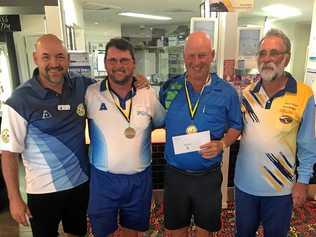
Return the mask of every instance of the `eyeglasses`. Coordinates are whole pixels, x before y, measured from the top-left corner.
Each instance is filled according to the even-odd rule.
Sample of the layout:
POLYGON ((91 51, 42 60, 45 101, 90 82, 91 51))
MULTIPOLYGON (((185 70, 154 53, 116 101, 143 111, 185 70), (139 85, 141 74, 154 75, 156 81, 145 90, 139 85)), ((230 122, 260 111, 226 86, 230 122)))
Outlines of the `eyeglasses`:
POLYGON ((289 52, 287 51, 281 52, 277 50, 273 49, 269 51, 265 50, 262 50, 257 53, 257 56, 260 58, 264 58, 268 56, 274 59, 281 55, 288 54, 289 52))
POLYGON ((127 65, 131 63, 133 60, 130 58, 119 58, 121 59, 113 58, 108 58, 110 59, 106 59, 107 63, 109 63, 111 65, 116 65, 118 62, 123 65, 127 65))

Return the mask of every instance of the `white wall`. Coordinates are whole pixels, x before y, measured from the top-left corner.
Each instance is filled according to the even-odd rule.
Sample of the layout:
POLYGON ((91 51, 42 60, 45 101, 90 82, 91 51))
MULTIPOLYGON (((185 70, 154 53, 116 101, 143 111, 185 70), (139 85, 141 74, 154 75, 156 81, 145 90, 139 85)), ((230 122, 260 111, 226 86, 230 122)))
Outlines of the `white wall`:
POLYGON ((20 15, 21 25, 22 32, 27 33, 44 33, 45 31, 45 26, 44 15, 20 15))
POLYGON ((306 57, 308 48, 308 44, 310 35, 311 28, 311 24, 303 23, 300 24, 298 23, 295 28, 295 36, 296 48, 294 54, 292 55, 293 59, 293 75, 296 79, 300 81, 304 81, 304 77, 306 66, 306 57))
POLYGON ((75 25, 82 28, 84 27, 83 10, 81 4, 79 0, 62 0, 62 3, 65 16, 65 21, 64 23, 70 26, 75 25))
POLYGON ((75 30, 76 38, 76 42, 77 50, 80 51, 85 51, 85 44, 86 40, 85 39, 84 26, 83 9, 80 1, 78 0, 62 0, 62 5, 64 24, 70 26, 74 26, 75 30))
MULTIPOLYGON (((288 22, 284 21, 278 21, 272 22, 272 28, 276 28, 281 30, 290 38, 292 45, 292 53, 291 60, 286 70, 290 72, 294 76, 296 80, 301 81, 305 80, 304 79, 305 65, 307 48, 308 44, 311 25, 308 23, 300 23, 288 22)), ((238 23, 239 26, 247 25, 251 24, 252 25, 264 26, 264 17, 250 17, 244 18, 240 17, 238 23)))
MULTIPOLYGON (((309 49, 310 49, 308 54, 310 57, 313 50, 313 54, 315 54, 316 48, 316 0, 314 2, 313 12, 312 23, 310 38, 309 41, 309 49)), ((316 69, 316 62, 313 60, 308 60, 307 64, 307 68, 316 69)))
POLYGON ((58 6, 45 6, 45 14, 46 22, 45 20, 46 26, 46 32, 49 33, 56 35, 59 39, 64 40, 63 32, 63 28, 62 24, 63 24, 61 16, 60 7, 58 6))
MULTIPOLYGON (((31 75, 29 68, 29 66, 32 62, 31 55, 27 55, 27 51, 32 51, 32 48, 26 48, 26 38, 30 38, 34 36, 38 36, 45 33, 45 26, 44 15, 20 15, 21 27, 22 31, 13 33, 15 45, 17 60, 19 76, 21 81, 21 83, 29 79, 31 75)), ((33 45, 30 46, 33 47, 33 45)))
POLYGON ((85 51, 90 53, 90 57, 89 59, 92 66, 92 76, 95 77, 99 76, 103 76, 105 72, 98 72, 97 70, 98 58, 98 50, 105 50, 105 46, 106 44, 111 38, 116 37, 121 37, 121 24, 119 23, 108 22, 108 24, 106 25, 90 25, 85 27, 85 51))
POLYGON ((316 0, 314 2, 313 11, 312 24, 310 37, 309 42, 309 49, 307 63, 306 62, 307 66, 306 69, 313 72, 305 72, 305 80, 307 80, 309 85, 311 85, 312 89, 314 93, 314 97, 316 98, 316 72, 315 74, 316 66, 316 62, 314 59, 310 59, 310 57, 315 57, 316 47, 316 0))
POLYGON ((85 33, 86 47, 86 51, 88 51, 88 46, 89 42, 95 44, 106 44, 111 38, 116 37, 121 37, 121 24, 119 23, 110 22, 106 25, 95 25, 87 27, 85 27, 85 33))
POLYGON ((295 23, 291 22, 292 23, 281 22, 283 23, 274 22, 271 26, 282 30, 290 38, 292 45, 292 54, 290 63, 287 69, 293 75, 296 80, 300 81, 304 81, 304 77, 307 46, 308 44, 309 36, 310 28, 311 30, 310 24, 299 23, 295 23))

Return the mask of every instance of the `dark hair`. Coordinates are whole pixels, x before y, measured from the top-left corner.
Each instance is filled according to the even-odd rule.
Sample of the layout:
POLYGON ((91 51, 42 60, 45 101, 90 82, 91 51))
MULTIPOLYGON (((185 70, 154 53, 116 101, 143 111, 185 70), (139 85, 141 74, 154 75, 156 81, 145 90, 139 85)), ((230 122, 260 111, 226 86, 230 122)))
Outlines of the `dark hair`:
POLYGON ((286 48, 286 53, 291 54, 291 44, 290 40, 285 33, 278 29, 273 29, 273 28, 269 30, 261 40, 259 44, 259 48, 264 39, 271 37, 275 37, 280 38, 283 42, 283 43, 286 48))
POLYGON ((131 55, 134 62, 135 62, 135 58, 133 46, 127 40, 120 38, 113 38, 106 44, 105 53, 105 59, 106 59, 109 48, 113 48, 113 47, 123 51, 129 51, 129 52, 131 55))

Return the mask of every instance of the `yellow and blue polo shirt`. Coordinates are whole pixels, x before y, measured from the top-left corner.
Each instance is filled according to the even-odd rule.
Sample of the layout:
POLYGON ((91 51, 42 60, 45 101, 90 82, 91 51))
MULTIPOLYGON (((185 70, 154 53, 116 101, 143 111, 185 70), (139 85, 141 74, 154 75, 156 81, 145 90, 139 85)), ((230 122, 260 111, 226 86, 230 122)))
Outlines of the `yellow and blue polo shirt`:
POLYGON ((290 194, 292 187, 295 182, 308 183, 313 171, 313 165, 316 161, 315 116, 315 104, 312 91, 309 87, 302 83, 298 82, 288 73, 288 80, 285 88, 278 92, 271 98, 268 97, 263 89, 261 80, 251 85, 243 91, 242 104, 244 127, 235 169, 235 184, 240 190, 253 195, 260 196, 277 196, 290 194), (296 168, 297 168, 298 177, 296 177, 296 168), (295 167, 298 160, 299 166, 295 167))

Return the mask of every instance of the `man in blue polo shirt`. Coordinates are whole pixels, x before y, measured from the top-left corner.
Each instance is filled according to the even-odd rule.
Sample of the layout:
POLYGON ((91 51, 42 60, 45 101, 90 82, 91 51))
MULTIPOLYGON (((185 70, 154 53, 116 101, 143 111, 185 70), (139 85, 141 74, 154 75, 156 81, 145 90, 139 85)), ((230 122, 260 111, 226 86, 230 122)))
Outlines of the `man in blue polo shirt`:
POLYGON ((83 236, 86 232, 86 213, 88 201, 88 165, 89 161, 86 149, 84 133, 85 129, 86 113, 84 103, 84 98, 87 87, 91 84, 93 80, 77 75, 68 73, 69 61, 69 56, 61 41, 54 35, 48 34, 39 38, 36 44, 36 51, 33 58, 38 67, 35 71, 32 78, 14 91, 12 95, 3 106, 3 114, 1 128, 1 132, 2 168, 8 191, 11 215, 19 224, 28 225, 29 219, 34 237, 56 237, 58 233, 58 225, 62 220, 64 232, 69 236, 83 236), (26 174, 27 204, 23 201, 19 190, 18 175, 18 154, 22 154, 22 158, 26 174))
POLYGON ((19 224, 28 225, 29 219, 34 237, 56 237, 58 233, 58 224, 62 219, 64 232, 72 236, 83 236, 86 232, 86 212, 88 196, 88 160, 84 139, 85 117, 84 94, 91 80, 80 76, 67 73, 69 62, 69 56, 61 41, 55 35, 44 35, 38 39, 33 57, 37 66, 31 79, 14 91, 12 95, 3 106, 3 117, 1 127, 1 133, 2 167, 8 191, 11 215, 19 224), (18 154, 22 155, 26 176, 27 206, 21 197, 18 181, 18 154))
POLYGON ((167 161, 164 198, 165 226, 173 237, 187 236, 187 229, 190 224, 191 216, 194 215, 194 221, 197 227, 197 236, 211 236, 220 229, 221 197, 221 185, 222 181, 221 164, 223 149, 233 143, 238 137, 242 128, 242 120, 239 99, 236 92, 228 83, 221 79, 214 73, 209 73, 214 54, 210 37, 204 32, 196 32, 189 35, 185 42, 184 53, 184 60, 187 71, 184 75, 171 79, 164 84, 160 92, 161 102, 167 110, 165 125, 167 134, 165 149, 165 157, 167 161), (209 132, 207 143, 201 146, 199 151, 180 153, 176 152, 174 140, 179 136, 186 134, 198 137, 200 132, 209 132))

